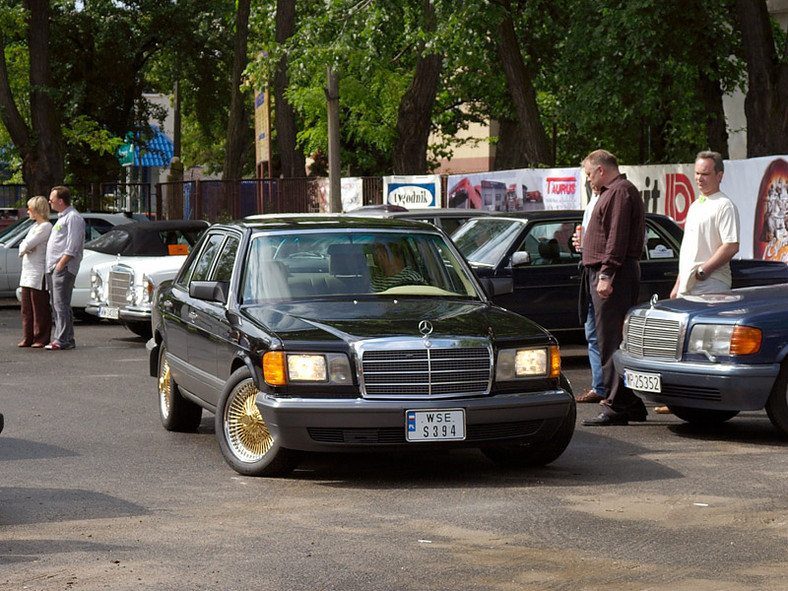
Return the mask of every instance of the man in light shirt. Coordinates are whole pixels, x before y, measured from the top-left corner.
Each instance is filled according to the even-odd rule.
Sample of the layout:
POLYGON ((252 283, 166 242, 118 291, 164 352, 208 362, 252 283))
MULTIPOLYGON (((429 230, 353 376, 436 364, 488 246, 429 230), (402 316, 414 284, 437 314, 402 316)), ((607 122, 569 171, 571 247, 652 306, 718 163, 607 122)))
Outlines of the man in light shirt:
MULTIPOLYGON (((695 163, 695 181, 701 195, 690 205, 686 220, 679 261, 679 275, 671 292, 671 298, 729 291, 732 284, 730 261, 739 249, 740 224, 738 211, 734 203, 719 189, 724 171, 724 166, 721 154, 705 150, 697 155, 695 163)), ((669 406, 659 406, 654 409, 659 414, 670 414, 669 406)))
POLYGON ((695 180, 701 195, 691 204, 688 211, 680 253, 679 274, 671 294, 671 298, 706 293, 729 291, 731 287, 730 261, 739 249, 740 224, 737 208, 727 196, 719 190, 724 171, 722 156, 716 152, 699 152, 695 162, 695 180))
POLYGON ((50 293, 54 323, 53 341, 44 347, 48 350, 60 350, 73 349, 75 345, 71 299, 76 277, 83 255, 85 236, 85 221, 71 204, 70 190, 63 186, 55 186, 49 195, 49 202, 52 209, 58 212, 58 217, 52 229, 47 243, 46 262, 46 274, 47 286, 50 293))

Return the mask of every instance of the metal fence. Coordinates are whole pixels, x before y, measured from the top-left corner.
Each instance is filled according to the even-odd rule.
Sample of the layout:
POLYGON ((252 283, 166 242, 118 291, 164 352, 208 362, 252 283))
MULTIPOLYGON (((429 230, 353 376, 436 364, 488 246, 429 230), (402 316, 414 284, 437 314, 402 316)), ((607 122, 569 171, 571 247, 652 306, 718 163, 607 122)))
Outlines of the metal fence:
MULTIPOLYGON (((81 211, 121 211, 147 214, 151 219, 205 219, 211 222, 242 218, 250 215, 268 213, 312 213, 328 210, 328 178, 258 178, 238 181, 202 180, 157 183, 153 186, 145 183, 104 183, 84 187, 70 186, 74 206, 81 211)), ((362 177, 361 204, 368 205, 383 203, 383 179, 379 177, 362 177)), ((24 206, 27 199, 26 191, 23 185, 0 185, 0 207, 24 206)), ((445 200, 447 176, 442 178, 442 204, 445 200)))

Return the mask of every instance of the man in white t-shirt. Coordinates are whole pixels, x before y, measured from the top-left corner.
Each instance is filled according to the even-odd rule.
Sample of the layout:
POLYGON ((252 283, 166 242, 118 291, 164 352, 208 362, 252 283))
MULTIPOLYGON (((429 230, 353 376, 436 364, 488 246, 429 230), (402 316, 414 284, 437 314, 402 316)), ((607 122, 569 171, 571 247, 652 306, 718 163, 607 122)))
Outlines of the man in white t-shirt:
MULTIPOLYGON (((716 152, 704 151, 697 155, 695 163, 695 180, 701 195, 691 204, 688 212, 681 247, 679 263, 679 275, 669 297, 673 298, 699 294, 730 291, 732 282, 730 261, 739 249, 740 224, 738 210, 731 200, 719 190, 724 170, 722 155, 716 152)), ((668 414, 671 410, 666 406, 657 406, 654 411, 661 414, 668 414)))
POLYGON ((729 198, 719 190, 724 170, 722 157, 718 152, 705 151, 698 154, 695 163, 695 180, 701 195, 689 206, 679 258, 679 275, 671 293, 671 298, 697 294, 730 291, 732 279, 729 262, 739 250, 740 225, 737 208, 729 198))

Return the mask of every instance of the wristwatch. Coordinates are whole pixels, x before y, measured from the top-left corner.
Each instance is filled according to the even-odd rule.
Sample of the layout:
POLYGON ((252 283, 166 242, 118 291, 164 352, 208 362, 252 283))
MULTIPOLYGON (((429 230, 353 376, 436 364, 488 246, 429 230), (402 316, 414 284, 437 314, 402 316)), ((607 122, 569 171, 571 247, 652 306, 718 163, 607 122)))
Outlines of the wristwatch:
POLYGON ((609 275, 605 274, 599 274, 598 278, 602 280, 608 280, 612 278, 609 275))
POLYGON ((696 272, 697 276, 701 279, 705 279, 706 278, 706 274, 702 267, 699 267, 697 271, 696 272))

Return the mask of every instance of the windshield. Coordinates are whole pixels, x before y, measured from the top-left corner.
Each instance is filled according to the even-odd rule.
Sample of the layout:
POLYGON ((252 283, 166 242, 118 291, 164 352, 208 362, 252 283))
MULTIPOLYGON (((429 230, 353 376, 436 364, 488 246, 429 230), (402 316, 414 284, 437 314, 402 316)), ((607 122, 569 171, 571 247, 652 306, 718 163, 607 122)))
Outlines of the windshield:
POLYGON ((374 231, 364 232, 328 232, 281 233, 258 235, 251 241, 244 280, 243 296, 245 304, 274 299, 292 299, 331 295, 375 296, 380 294, 403 296, 478 297, 467 268, 458 259, 443 237, 430 234, 374 231))
POLYGON ((30 228, 34 222, 26 217, 15 221, 0 232, 0 243, 10 243, 16 238, 21 235, 24 236, 30 228))
POLYGON ((496 266, 505 255, 509 247, 521 230, 524 222, 516 219, 486 218, 476 218, 470 220, 458 228, 451 237, 458 248, 470 263, 483 265, 496 266))

